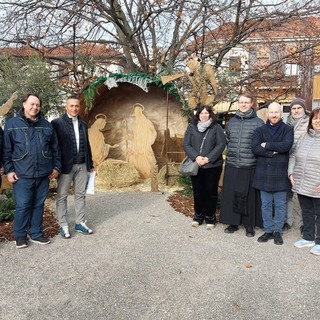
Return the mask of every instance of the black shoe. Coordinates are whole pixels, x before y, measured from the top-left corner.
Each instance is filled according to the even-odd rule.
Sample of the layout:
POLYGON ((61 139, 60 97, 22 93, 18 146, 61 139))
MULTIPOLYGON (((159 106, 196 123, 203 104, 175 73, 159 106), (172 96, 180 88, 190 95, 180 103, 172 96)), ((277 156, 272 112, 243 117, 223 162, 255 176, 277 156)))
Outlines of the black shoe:
POLYGON ((249 237, 253 237, 255 236, 255 232, 253 228, 253 227, 246 226, 246 236, 249 237))
POLYGON ((291 228, 291 227, 288 223, 284 223, 282 230, 284 232, 286 232, 290 230, 291 228))
POLYGON ((224 231, 226 233, 233 233, 239 229, 239 227, 235 225, 231 225, 227 227, 224 231))
POLYGON ((271 239, 273 238, 273 233, 264 233, 264 234, 260 236, 257 240, 259 242, 266 242, 271 239))
POLYGON ((32 242, 40 244, 45 245, 50 243, 50 240, 47 238, 43 236, 39 236, 39 237, 32 239, 31 237, 30 239, 32 242))
POLYGON ((24 237, 17 237, 16 239, 15 237, 16 247, 17 248, 26 248, 28 246, 27 239, 24 237))
POLYGON ((280 232, 274 232, 273 236, 274 238, 274 243, 277 245, 282 245, 283 243, 283 239, 280 232))

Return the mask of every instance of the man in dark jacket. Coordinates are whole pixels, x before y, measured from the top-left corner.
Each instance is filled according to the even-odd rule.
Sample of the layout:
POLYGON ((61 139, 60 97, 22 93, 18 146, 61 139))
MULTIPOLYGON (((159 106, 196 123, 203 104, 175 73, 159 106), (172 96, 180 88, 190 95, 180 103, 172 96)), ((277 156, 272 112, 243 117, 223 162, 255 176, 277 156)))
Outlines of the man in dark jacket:
POLYGON ((91 150, 88 138, 88 131, 87 124, 79 118, 80 106, 80 99, 76 96, 72 96, 67 99, 65 108, 66 112, 62 117, 53 120, 52 124, 57 133, 59 143, 61 150, 62 167, 61 174, 58 180, 58 186, 56 202, 56 212, 61 229, 61 236, 64 238, 71 238, 68 226, 67 215, 67 199, 72 181, 74 189, 76 220, 74 230, 84 234, 91 234, 92 230, 86 225, 85 216, 85 197, 88 172, 93 171, 93 164, 91 150))
POLYGON ((287 174, 289 157, 289 153, 294 141, 294 135, 293 128, 282 121, 282 108, 279 103, 273 102, 268 106, 268 120, 264 126, 257 128, 253 136, 252 147, 252 151, 257 157, 257 163, 253 181, 253 187, 259 190, 261 195, 263 224, 265 233, 257 239, 260 242, 266 242, 270 239, 274 238, 274 243, 279 245, 283 244, 283 240, 281 234, 286 214, 286 194, 292 188, 287 174), (273 207, 274 209, 274 217, 273 214, 273 207))
POLYGON ((23 106, 16 117, 11 118, 6 122, 4 130, 3 153, 4 166, 8 181, 12 183, 15 201, 14 225, 13 228, 17 248, 24 248, 28 246, 27 237, 27 232, 29 233, 31 241, 41 244, 46 244, 51 243, 49 239, 44 237, 42 228, 43 220, 44 202, 47 196, 49 185, 49 179, 57 178, 59 173, 61 164, 59 147, 56 134, 51 124, 41 116, 41 101, 38 95, 29 93, 23 99, 23 106))
POLYGON ((254 227, 262 227, 261 207, 259 191, 252 187, 252 182, 256 163, 256 159, 251 150, 252 137, 256 128, 264 124, 263 120, 257 117, 256 111, 253 108, 254 102, 253 97, 249 94, 241 94, 238 100, 239 107, 234 117, 230 119, 226 130, 227 142, 227 153, 221 200, 221 210, 220 221, 225 224, 229 224, 224 233, 233 233, 239 229, 239 225, 244 225, 246 229, 246 236, 251 237, 255 235, 254 227))

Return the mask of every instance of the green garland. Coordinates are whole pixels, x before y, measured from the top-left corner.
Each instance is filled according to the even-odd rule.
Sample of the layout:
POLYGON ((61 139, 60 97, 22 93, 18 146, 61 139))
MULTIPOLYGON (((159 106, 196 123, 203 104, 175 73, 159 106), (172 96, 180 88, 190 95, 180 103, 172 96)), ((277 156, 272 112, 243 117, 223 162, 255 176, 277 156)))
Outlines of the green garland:
MULTIPOLYGON (((164 85, 161 81, 159 76, 141 73, 132 73, 124 74, 114 73, 107 76, 103 76, 98 78, 95 82, 91 83, 83 92, 86 110, 88 111, 92 110, 94 106, 93 104, 95 96, 97 93, 97 88, 102 84, 109 78, 114 78, 115 80, 120 79, 131 79, 135 77, 148 80, 148 83, 152 83, 152 84, 164 89, 168 91, 169 94, 175 97, 177 101, 181 101, 181 98, 175 86, 172 82, 167 83, 164 85)), ((185 104, 183 101, 183 111, 185 108, 185 104)))

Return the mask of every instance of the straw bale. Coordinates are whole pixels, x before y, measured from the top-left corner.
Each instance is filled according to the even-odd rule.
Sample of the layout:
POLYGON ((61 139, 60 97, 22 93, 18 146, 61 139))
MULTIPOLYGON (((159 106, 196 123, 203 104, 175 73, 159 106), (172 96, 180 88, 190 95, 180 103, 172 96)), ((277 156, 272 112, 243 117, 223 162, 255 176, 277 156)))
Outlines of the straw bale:
MULTIPOLYGON (((177 163, 169 163, 168 166, 168 186, 171 186, 178 185, 178 182, 177 182, 179 175, 178 168, 179 170, 179 164, 177 163)), ((166 165, 159 170, 158 177, 159 184, 160 183, 166 184, 167 183, 166 174, 166 165)))
POLYGON ((138 183, 140 181, 140 177, 138 172, 135 168, 133 164, 120 160, 108 159, 103 162, 97 167, 97 172, 95 184, 96 189, 102 191, 107 190, 114 188, 128 187, 138 183))

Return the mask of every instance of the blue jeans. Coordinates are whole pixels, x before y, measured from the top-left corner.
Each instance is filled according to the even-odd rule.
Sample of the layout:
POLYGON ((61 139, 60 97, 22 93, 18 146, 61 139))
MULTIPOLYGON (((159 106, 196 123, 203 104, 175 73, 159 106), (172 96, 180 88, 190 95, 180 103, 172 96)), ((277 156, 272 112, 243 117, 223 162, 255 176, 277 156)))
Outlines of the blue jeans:
POLYGON ((283 191, 279 192, 270 192, 260 191, 261 196, 262 208, 261 206, 264 230, 266 233, 281 232, 285 221, 286 213, 286 200, 287 192, 283 191))
POLYGON ((49 184, 49 180, 46 176, 41 178, 19 178, 13 185, 13 190, 15 202, 15 208, 13 229, 15 237, 26 237, 28 232, 32 239, 36 238, 43 235, 43 231, 42 227, 43 221, 44 203, 48 193, 49 184))

